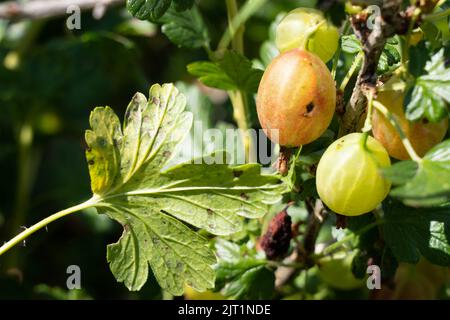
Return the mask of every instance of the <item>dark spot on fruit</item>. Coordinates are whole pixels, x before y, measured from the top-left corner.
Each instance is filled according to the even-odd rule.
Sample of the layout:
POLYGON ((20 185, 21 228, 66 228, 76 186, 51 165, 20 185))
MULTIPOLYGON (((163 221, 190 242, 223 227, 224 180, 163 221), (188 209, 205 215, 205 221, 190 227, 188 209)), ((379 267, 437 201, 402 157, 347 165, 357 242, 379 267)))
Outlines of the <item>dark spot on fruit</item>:
POLYGON ((306 107, 306 112, 304 113, 303 114, 304 117, 311 117, 311 114, 310 114, 313 110, 314 109, 314 105, 313 102, 310 102, 306 107))
POLYGON ((243 174, 243 171, 235 170, 233 170, 233 173, 234 177, 238 178, 239 177, 243 174))
POLYGON ((241 193, 240 196, 242 199, 247 200, 249 199, 249 196, 244 193, 241 193))
POLYGON ((157 237, 152 237, 152 242, 156 245, 158 245, 160 241, 157 237))

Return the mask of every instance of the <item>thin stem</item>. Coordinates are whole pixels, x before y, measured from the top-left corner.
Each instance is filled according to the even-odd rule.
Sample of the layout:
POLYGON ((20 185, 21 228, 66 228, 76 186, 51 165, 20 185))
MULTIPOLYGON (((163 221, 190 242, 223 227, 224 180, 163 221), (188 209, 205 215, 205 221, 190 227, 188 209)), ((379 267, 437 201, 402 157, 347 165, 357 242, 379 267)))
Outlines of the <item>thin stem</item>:
POLYGON ((238 6, 236 0, 226 0, 226 3, 228 15, 228 29, 230 33, 232 41, 232 48, 240 53, 244 52, 243 40, 244 30, 244 25, 242 24, 235 26, 233 23, 234 19, 238 14, 238 6))
POLYGON ((373 104, 373 91, 369 91, 367 98, 368 102, 367 113, 363 129, 361 130, 364 132, 368 132, 372 130, 372 122, 373 104))
MULTIPOLYGON (((334 80, 335 78, 339 60, 342 49, 341 50, 341 45, 339 45, 337 50, 334 56, 332 65, 331 74, 333 78, 334 80)), ((346 35, 350 29, 350 24, 348 19, 346 19, 343 27, 342 36, 346 35)))
MULTIPOLYGON (((247 93, 241 90, 237 90, 228 92, 232 105, 233 105, 234 117, 241 133, 244 149, 245 158, 247 162, 254 162, 252 150, 253 145, 252 138, 249 131, 249 110, 247 93)), ((240 14, 236 0, 226 0, 228 19, 229 24, 227 32, 232 36, 231 42, 232 48, 240 54, 244 54, 244 27, 243 22, 239 24, 236 24, 236 20, 240 14)))
POLYGON ((125 0, 43 0, 39 1, 8 1, 0 4, 0 19, 19 21, 18 20, 30 19, 32 20, 49 18, 63 16, 67 14, 67 8, 73 5, 81 8, 81 10, 90 10, 98 6, 105 6, 105 7, 121 5, 125 3, 125 0))
POLYGON ((242 7, 238 12, 234 12, 232 2, 236 3, 236 0, 226 0, 227 7, 229 19, 229 24, 231 24, 231 28, 229 27, 224 34, 221 39, 218 46, 217 51, 219 54, 223 53, 235 37, 235 32, 239 30, 251 16, 261 8, 261 6, 268 0, 248 0, 242 7), (230 13, 232 14, 231 19, 230 18, 230 13))
POLYGON ((422 160, 420 156, 416 153, 411 143, 402 129, 400 125, 391 112, 381 103, 377 101, 373 101, 373 106, 387 118, 391 124, 397 131, 406 150, 412 160, 418 162, 419 164, 422 160))
POLYGON ((404 44, 400 41, 400 45, 402 50, 402 64, 404 65, 405 69, 408 69, 409 59, 409 50, 411 38, 412 31, 417 20, 421 13, 421 12, 420 8, 416 8, 412 16, 408 27, 408 31, 406 36, 406 40, 404 44))
POLYGON ((368 150, 367 146, 368 132, 363 132, 360 142, 360 144, 363 149, 368 150))
POLYGON ((346 236, 342 239, 341 240, 334 243, 325 248, 321 254, 317 257, 315 258, 321 258, 319 257, 325 256, 331 253, 342 246, 344 244, 352 240, 357 236, 363 234, 373 228, 384 223, 384 220, 379 220, 374 222, 370 224, 369 224, 355 232, 346 236))
POLYGON ((363 58, 363 53, 364 52, 360 51, 353 62, 349 70, 346 75, 342 81, 339 89, 340 89, 343 93, 348 83, 352 77, 358 66, 362 60, 363 58))
POLYGON ((0 256, 19 243, 23 242, 25 239, 37 231, 45 227, 52 222, 57 220, 70 214, 88 208, 93 207, 99 200, 94 197, 89 200, 83 203, 77 205, 58 212, 40 221, 29 228, 26 229, 12 239, 7 242, 2 246, 0 248, 0 256))
POLYGON ((249 131, 248 116, 248 101, 246 93, 240 90, 235 91, 229 91, 228 94, 230 98, 233 108, 233 115, 236 122, 240 131, 244 148, 245 158, 247 162, 253 162, 254 160, 252 154, 252 144, 253 146, 252 138, 249 131))

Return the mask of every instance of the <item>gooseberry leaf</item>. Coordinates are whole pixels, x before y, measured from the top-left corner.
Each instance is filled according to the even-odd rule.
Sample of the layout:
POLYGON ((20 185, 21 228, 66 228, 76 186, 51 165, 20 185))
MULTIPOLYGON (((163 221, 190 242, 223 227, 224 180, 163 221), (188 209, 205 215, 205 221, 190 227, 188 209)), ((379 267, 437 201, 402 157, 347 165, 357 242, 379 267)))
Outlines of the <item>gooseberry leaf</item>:
POLYGON ((418 263, 421 255, 422 255, 434 264, 445 266, 450 266, 450 206, 444 206, 424 209, 418 208, 407 207, 395 200, 389 199, 383 203, 384 217, 385 223, 382 229, 387 246, 391 249, 393 254, 398 261, 410 263, 418 263))
POLYGON ((351 54, 355 54, 361 51, 362 47, 360 42, 357 38, 356 35, 343 35, 341 38, 341 43, 342 51, 351 54))
POLYGON ((436 146, 427 153, 421 162, 417 163, 413 161, 401 161, 388 168, 383 169, 386 176, 395 186, 390 195, 400 199, 408 205, 421 206, 430 206, 442 204, 450 199, 450 140, 446 140, 436 146))
POLYGON ((421 41, 415 46, 409 46, 409 57, 408 70, 413 76, 417 78, 426 72, 425 69, 428 57, 431 55, 425 44, 425 41, 421 41))
POLYGON ((208 246, 208 241, 198 234, 192 227, 203 229, 215 235, 228 235, 241 230, 243 218, 259 218, 267 212, 267 204, 278 201, 284 186, 275 175, 261 175, 259 164, 245 164, 232 167, 226 164, 227 155, 219 152, 208 157, 193 160, 166 169, 166 165, 173 155, 176 147, 189 131, 192 124, 192 114, 185 111, 186 99, 173 84, 151 86, 149 99, 139 92, 134 96, 126 111, 123 127, 110 107, 97 107, 92 113, 90 119, 91 129, 86 132, 87 149, 86 153, 91 179, 91 185, 98 212, 106 215, 120 223, 124 229, 122 236, 118 242, 107 247, 107 257, 111 270, 119 282, 123 282, 129 290, 139 290, 145 283, 148 277, 149 265, 161 287, 174 295, 182 295, 184 283, 200 291, 213 287, 215 276, 212 266, 216 261, 215 255, 208 246))
POLYGON ((203 61, 191 63, 187 66, 188 72, 197 77, 203 83, 208 86, 226 90, 242 90, 251 93, 256 92, 263 73, 262 70, 254 68, 251 61, 244 56, 234 51, 225 51, 223 58, 216 62, 209 62, 203 61))
POLYGON ((193 48, 209 47, 209 37, 208 30, 198 9, 195 7, 189 10, 178 11, 175 9, 169 9, 159 22, 163 23, 161 31, 169 38, 169 40, 180 47, 193 48))
POLYGON ((194 0, 173 0, 174 6, 177 11, 181 11, 190 9, 192 8, 194 4, 194 0))
POLYGON ((432 57, 431 60, 426 63, 425 70, 427 73, 417 78, 416 78, 414 86, 406 96, 405 100, 406 110, 406 116, 409 120, 414 121, 424 117, 433 122, 437 122, 444 118, 448 115, 447 104, 450 103, 450 68, 445 65, 444 49, 442 49, 432 57))
MULTIPOLYGON (((397 47, 398 41, 394 38, 389 38, 387 41, 379 60, 377 68, 377 73, 384 73, 396 67, 401 60, 401 56, 399 52, 397 47)), ((357 39, 356 35, 352 34, 353 35, 345 35, 341 37, 341 41, 342 51, 353 55, 358 53, 362 51, 361 42, 357 39)))
POLYGON ((147 20, 156 21, 164 15, 170 7, 173 1, 175 11, 183 11, 192 8, 195 0, 127 0, 127 8, 130 13, 135 17, 141 20, 147 20))
POLYGON ((141 20, 150 20, 155 21, 164 15, 164 14, 169 8, 171 4, 172 0, 127 0, 127 3, 126 3, 128 11, 135 17, 141 20))
POLYGON ((236 244, 223 239, 218 239, 215 244, 216 249, 219 261, 215 268, 217 276, 216 283, 216 290, 221 289, 221 293, 226 296, 235 299, 268 299, 272 297, 275 281, 274 272, 266 267, 267 261, 257 256, 255 250, 250 250, 244 245, 240 246, 236 244))

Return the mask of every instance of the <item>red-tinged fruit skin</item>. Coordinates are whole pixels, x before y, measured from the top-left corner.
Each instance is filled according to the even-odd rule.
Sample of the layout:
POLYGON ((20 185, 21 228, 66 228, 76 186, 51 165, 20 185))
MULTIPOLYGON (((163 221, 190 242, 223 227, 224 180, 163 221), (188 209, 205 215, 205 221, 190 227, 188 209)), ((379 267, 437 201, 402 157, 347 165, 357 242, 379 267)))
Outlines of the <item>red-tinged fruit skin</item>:
POLYGON ((333 79, 328 69, 321 59, 313 54, 301 49, 292 49, 276 57, 267 68, 260 83, 257 96, 257 108, 259 121, 267 136, 274 142, 287 147, 295 147, 309 143, 320 137, 330 124, 335 110, 336 100, 336 91, 333 79))
MULTIPOLYGON (((448 119, 446 118, 436 123, 429 122, 424 119, 416 122, 411 122, 406 119, 403 107, 404 93, 400 91, 395 91, 382 91, 378 93, 377 100, 385 106, 394 116, 399 123, 403 131, 410 141, 414 149, 419 156, 424 156, 428 150, 440 142, 444 138, 448 128, 448 119)), ((411 159, 403 145, 400 137, 397 131, 381 113, 375 110, 373 116, 372 126, 374 136, 385 148, 388 152, 390 156, 399 160, 406 160, 411 159)))

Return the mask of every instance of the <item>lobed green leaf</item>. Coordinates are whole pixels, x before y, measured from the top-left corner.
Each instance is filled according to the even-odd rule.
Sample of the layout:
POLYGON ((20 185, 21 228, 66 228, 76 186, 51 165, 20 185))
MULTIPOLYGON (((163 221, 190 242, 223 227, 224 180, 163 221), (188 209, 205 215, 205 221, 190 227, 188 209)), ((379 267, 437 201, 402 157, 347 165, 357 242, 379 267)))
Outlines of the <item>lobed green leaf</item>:
POLYGON ((242 55, 234 51, 226 51, 222 59, 217 62, 195 62, 188 65, 188 72, 197 77, 203 83, 208 86, 226 90, 242 90, 251 93, 253 93, 257 91, 263 72, 262 70, 253 68, 252 62, 242 55))
POLYGON ((407 207, 396 201, 392 200, 388 200, 383 204, 385 224, 383 228, 384 238, 388 246, 398 261, 410 263, 417 263, 422 255, 431 262, 438 265, 446 266, 450 266, 450 207, 446 206, 424 209, 407 207))
POLYGON ((406 111, 406 115, 409 120, 414 121, 424 117, 433 122, 437 122, 439 121, 448 115, 447 104, 450 103, 450 69, 445 64, 444 49, 442 49, 432 57, 430 61, 428 61, 425 67, 426 74, 421 76, 416 79, 414 87, 405 100, 406 111))
POLYGON ((113 274, 131 290, 139 290, 147 280, 149 265, 162 288, 175 295, 182 295, 184 283, 202 292, 213 287, 215 275, 212 268, 215 258, 205 239, 187 225, 203 229, 217 235, 228 235, 240 231, 244 217, 257 218, 265 214, 268 204, 278 201, 286 186, 274 175, 261 175, 261 167, 257 164, 246 164, 232 167, 226 164, 227 155, 219 152, 210 156, 180 164, 168 169, 164 168, 173 155, 175 149, 189 131, 192 124, 192 114, 185 111, 186 99, 172 84, 152 85, 148 101, 141 93, 136 94, 128 106, 122 129, 117 117, 110 108, 96 108, 91 115, 91 129, 86 132, 87 151, 86 156, 88 160, 92 189, 98 202, 97 209, 123 225, 124 229, 121 239, 115 244, 108 246, 108 259, 113 274), (221 160, 223 164, 212 161, 221 160))
POLYGON ((391 195, 402 200, 409 205, 420 206, 430 206, 442 204, 446 202, 450 199, 450 140, 445 140, 427 153, 421 162, 417 163, 410 161, 402 161, 395 164, 390 168, 383 170, 389 180, 391 180, 396 187, 391 191, 391 195))

